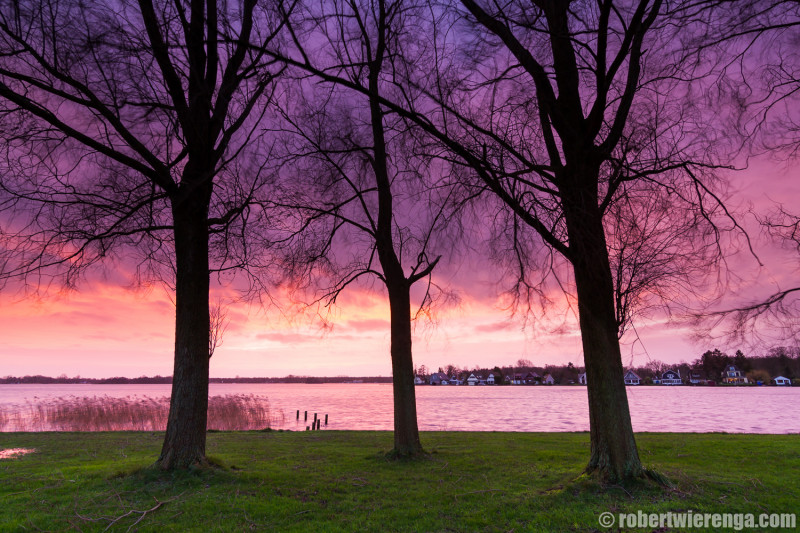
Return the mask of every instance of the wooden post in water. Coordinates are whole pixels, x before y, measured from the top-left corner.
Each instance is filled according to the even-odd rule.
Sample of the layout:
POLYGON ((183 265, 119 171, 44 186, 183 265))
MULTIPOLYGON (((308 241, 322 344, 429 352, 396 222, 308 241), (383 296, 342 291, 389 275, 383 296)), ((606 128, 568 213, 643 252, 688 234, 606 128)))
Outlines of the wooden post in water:
POLYGON ((329 425, 328 424, 328 414, 325 414, 325 426, 329 425))
POLYGON ((315 414, 314 412, 314 416, 312 424, 312 428, 314 428, 317 424, 318 417, 316 412, 315 414))
POLYGON ((320 430, 321 419, 318 419, 316 422, 317 430, 320 430))
POLYGON ((306 431, 309 431, 310 427, 308 426, 306 426, 306 431))
POLYGON ((304 421, 307 421, 308 419, 308 411, 304 411, 304 421))
POLYGON ((300 410, 297 410, 296 420, 300 420, 299 419, 300 410))

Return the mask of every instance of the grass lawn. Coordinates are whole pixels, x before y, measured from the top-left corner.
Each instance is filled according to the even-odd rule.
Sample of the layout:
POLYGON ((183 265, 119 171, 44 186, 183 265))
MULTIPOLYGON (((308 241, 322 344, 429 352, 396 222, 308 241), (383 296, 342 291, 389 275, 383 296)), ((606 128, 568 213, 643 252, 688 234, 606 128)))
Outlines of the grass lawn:
MULTIPOLYGON (((162 434, 141 432, 86 433, 0 433, 0 448, 35 448, 36 452, 13 459, 0 459, 0 531, 17 531, 327 531, 611 531, 598 525, 599 513, 673 512, 720 513, 800 513, 800 435, 664 434, 638 434, 639 452, 645 465, 666 475, 676 487, 667 489, 648 484, 604 487, 579 475, 590 454, 587 433, 523 433, 449 432, 422 433, 422 441, 430 456, 412 461, 388 461, 385 454, 392 446, 392 434, 387 432, 271 432, 215 432, 208 435, 208 455, 220 467, 165 474, 150 468, 160 449, 162 434)), ((669 529, 647 528, 638 531, 665 531, 669 529)))

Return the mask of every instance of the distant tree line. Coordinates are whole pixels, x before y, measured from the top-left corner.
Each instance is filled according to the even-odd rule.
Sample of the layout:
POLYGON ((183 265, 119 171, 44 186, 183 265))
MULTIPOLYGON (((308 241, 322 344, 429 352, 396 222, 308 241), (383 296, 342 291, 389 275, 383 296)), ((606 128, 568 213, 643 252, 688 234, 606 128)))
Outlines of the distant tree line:
MULTIPOLYGON (((626 367, 635 372, 645 384, 651 383, 669 369, 678 370, 685 381, 690 374, 698 374, 704 380, 720 381, 721 375, 727 366, 733 364, 752 382, 768 383, 773 377, 782 376, 792 380, 800 377, 800 347, 779 346, 770 348, 762 355, 747 356, 740 350, 730 355, 718 349, 708 350, 692 362, 683 361, 671 364, 658 360, 651 360, 643 365, 626 367)), ((565 384, 578 383, 578 375, 585 372, 584 366, 576 366, 571 362, 566 365, 536 365, 528 359, 519 359, 516 364, 503 366, 485 367, 478 365, 471 367, 461 367, 451 364, 440 367, 435 371, 423 364, 416 368, 416 374, 421 377, 429 377, 436 371, 463 381, 471 374, 485 378, 491 374, 495 376, 495 384, 505 384, 505 377, 532 372, 542 377, 548 374, 552 376, 556 384, 565 384)))
POLYGON ((28 375, 20 377, 12 376, 7 376, 0 378, 0 384, 82 384, 86 383, 91 384, 172 384, 172 376, 143 376, 134 378, 120 377, 98 378, 87 378, 79 376, 71 377, 62 374, 58 377, 54 377, 39 375, 28 375))

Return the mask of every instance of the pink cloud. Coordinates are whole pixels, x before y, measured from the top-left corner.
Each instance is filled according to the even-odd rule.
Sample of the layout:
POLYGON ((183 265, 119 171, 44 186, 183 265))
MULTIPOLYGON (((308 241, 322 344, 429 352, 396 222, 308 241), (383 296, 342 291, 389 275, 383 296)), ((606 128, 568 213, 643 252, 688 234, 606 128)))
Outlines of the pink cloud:
POLYGON ((369 332, 371 331, 388 332, 391 325, 388 320, 378 319, 366 319, 362 320, 350 320, 345 323, 345 329, 354 330, 358 332, 369 332))
POLYGON ((492 333, 502 331, 506 331, 519 326, 507 321, 500 321, 486 324, 482 324, 475 327, 475 332, 486 333, 492 333))
POLYGON ((271 333, 264 333, 256 335, 256 339, 285 344, 313 343, 319 340, 319 336, 315 336, 299 333, 269 332, 271 333))
MULTIPOLYGON (((3 339, 3 374, 35 374, 95 376, 171 374, 174 326, 174 306, 167 293, 157 286, 139 291, 124 288, 131 285, 128 267, 122 262, 105 276, 91 276, 75 291, 46 298, 20 300, 19 295, 0 293, 0 329, 3 339)), ((313 309, 297 314, 289 302, 284 310, 239 303, 229 304, 227 332, 212 360, 213 375, 221 377, 237 375, 338 374, 363 375, 390 375, 388 301, 378 285, 351 286, 342 294, 335 309, 313 309), (325 329, 314 316, 318 311, 335 326, 325 329)), ((433 325, 421 318, 414 330, 414 361, 432 368, 452 363, 462 366, 511 364, 523 357, 538 363, 582 363, 580 335, 572 312, 559 312, 570 303, 556 287, 546 294, 556 302, 550 314, 524 324, 520 317, 511 318, 500 295, 503 287, 496 278, 498 268, 476 249, 460 265, 447 263, 447 256, 434 274, 437 282, 462 296, 457 304, 450 302, 437 308, 433 325)), ((729 260, 738 275, 746 280, 736 295, 731 292, 721 306, 768 294, 776 288, 797 284, 797 251, 775 247, 750 220, 747 224, 765 267, 759 270, 755 260, 744 252, 729 260)), ((695 360, 707 347, 689 343, 690 331, 678 329, 657 316, 637 324, 639 339, 627 335, 623 349, 625 363, 643 364, 652 359, 674 362, 695 360)), ((798 170, 790 171, 761 161, 755 171, 733 175, 730 179, 741 186, 736 200, 766 208, 771 200, 781 200, 791 210, 800 191, 798 170), (769 188, 764 186, 764 176, 771 176, 769 188)), ((216 287, 213 295, 228 303, 236 298, 235 287, 216 287)), ((279 289, 273 296, 282 303, 289 293, 279 289)))

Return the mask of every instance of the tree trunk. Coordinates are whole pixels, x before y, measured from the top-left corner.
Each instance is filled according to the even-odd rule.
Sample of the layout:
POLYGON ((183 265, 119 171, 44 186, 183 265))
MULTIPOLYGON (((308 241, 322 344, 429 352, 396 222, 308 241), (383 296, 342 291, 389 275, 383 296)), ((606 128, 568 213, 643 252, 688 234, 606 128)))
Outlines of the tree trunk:
POLYGON ((380 19, 381 31, 375 59, 370 63, 369 82, 371 125, 374 145, 374 158, 372 163, 378 195, 378 205, 377 226, 375 235, 377 251, 389 295, 391 320, 391 353, 393 379, 394 423, 394 455, 399 456, 412 456, 422 452, 417 424, 411 330, 410 301, 410 283, 404 274, 402 264, 394 249, 393 220, 393 198, 388 169, 388 159, 383 120, 383 115, 379 101, 379 78, 384 52, 383 35, 386 13, 382 2, 380 8, 380 19))
POLYGON ((415 389, 413 367, 409 285, 406 280, 391 281, 387 278, 387 286, 389 293, 391 320, 391 345, 390 350, 392 363, 394 414, 394 454, 398 456, 413 456, 422 452, 417 421, 415 389))
POLYGON ((642 476, 644 472, 640 461, 632 428, 623 371, 614 304, 613 281, 600 211, 591 194, 566 200, 564 208, 569 236, 570 258, 573 265, 578 299, 579 318, 587 377, 590 423, 591 455, 586 472, 596 473, 604 481, 614 482, 642 476))
POLYGON ((204 201, 206 188, 201 185, 194 188, 188 186, 189 193, 173 200, 176 273, 176 326, 174 367, 169 414, 164 442, 158 464, 161 469, 174 469, 206 464, 205 453, 208 399, 209 365, 209 297, 208 229, 207 222, 208 202, 204 201))

